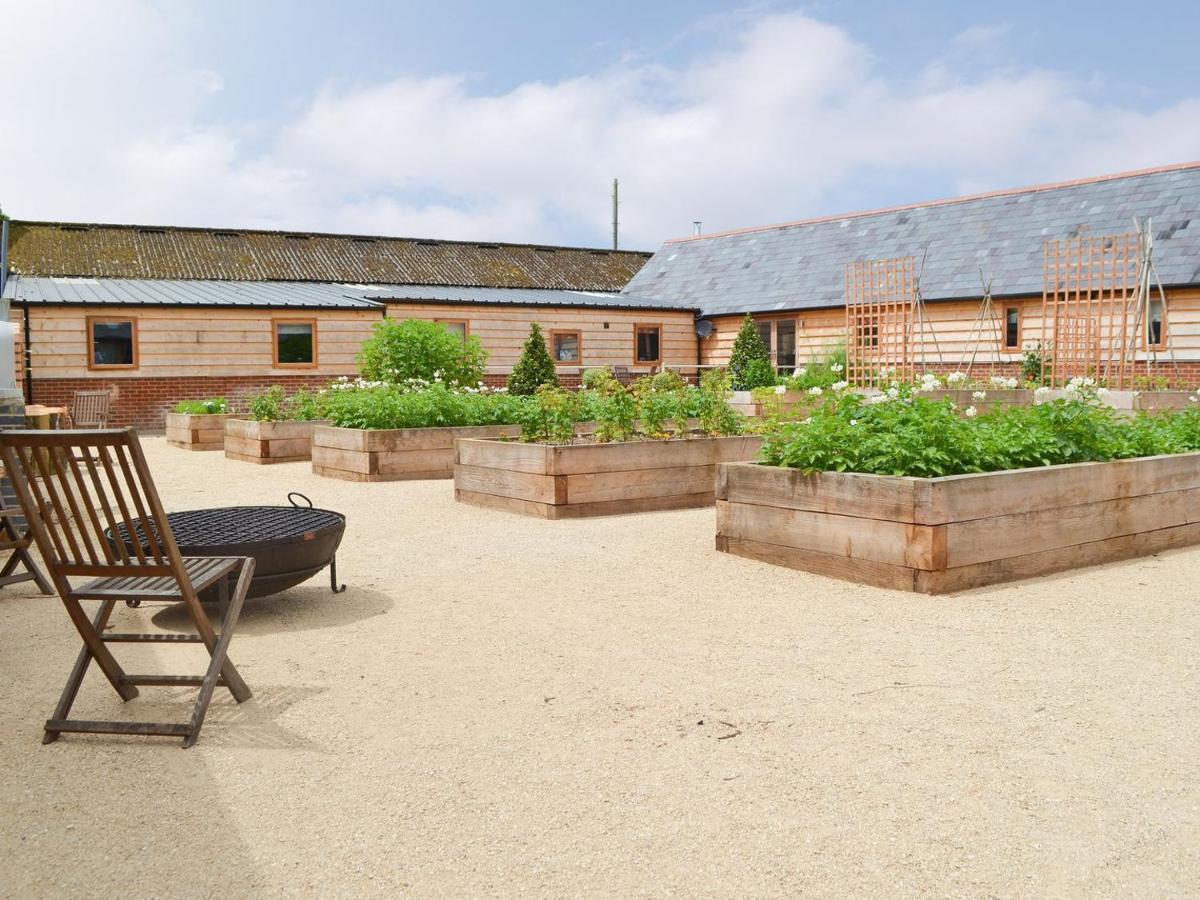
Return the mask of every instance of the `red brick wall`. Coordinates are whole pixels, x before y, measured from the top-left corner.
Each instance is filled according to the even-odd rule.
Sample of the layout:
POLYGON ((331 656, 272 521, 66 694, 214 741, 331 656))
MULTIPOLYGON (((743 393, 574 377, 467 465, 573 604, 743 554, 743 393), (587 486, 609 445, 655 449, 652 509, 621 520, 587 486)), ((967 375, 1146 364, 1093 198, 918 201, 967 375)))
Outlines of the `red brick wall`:
POLYGON ((165 426, 165 416, 179 400, 209 398, 223 396, 235 406, 249 396, 277 384, 291 392, 301 387, 316 388, 326 385, 332 379, 327 375, 290 375, 286 376, 227 376, 132 378, 126 377, 108 380, 100 378, 58 379, 35 379, 33 383, 33 402, 53 406, 69 406, 76 391, 110 389, 114 394, 110 426, 132 426, 147 431, 161 431, 165 426))

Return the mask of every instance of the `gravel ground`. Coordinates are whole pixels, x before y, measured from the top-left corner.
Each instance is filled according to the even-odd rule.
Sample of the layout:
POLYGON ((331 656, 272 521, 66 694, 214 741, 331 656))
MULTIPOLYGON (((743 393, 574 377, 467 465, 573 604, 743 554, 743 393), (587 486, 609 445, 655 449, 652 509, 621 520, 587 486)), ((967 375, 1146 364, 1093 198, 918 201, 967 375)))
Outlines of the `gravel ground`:
MULTIPOLYGON (((321 579, 247 607, 231 653, 256 696, 241 707, 219 690, 197 747, 183 752, 173 740, 68 736, 45 748, 38 741, 79 643, 58 601, 17 586, 0 595, 0 891, 5 896, 252 897, 672 895, 945 896, 1179 896, 1200 894, 1200 606, 1200 551, 1185 551, 936 600, 861 587, 714 553, 711 509, 550 523, 454 504, 450 482, 348 484, 313 477, 305 464, 257 467, 172 449, 151 437, 146 450, 168 509, 278 501, 295 488, 350 517, 338 567, 351 589, 335 598, 321 579)), ((124 709, 102 677, 91 672, 75 714, 187 717, 191 692, 151 687, 124 709)), ((172 664, 195 649, 123 647, 130 669, 172 664)), ((148 618, 170 630, 184 627, 177 609, 124 610, 117 623, 148 618)))

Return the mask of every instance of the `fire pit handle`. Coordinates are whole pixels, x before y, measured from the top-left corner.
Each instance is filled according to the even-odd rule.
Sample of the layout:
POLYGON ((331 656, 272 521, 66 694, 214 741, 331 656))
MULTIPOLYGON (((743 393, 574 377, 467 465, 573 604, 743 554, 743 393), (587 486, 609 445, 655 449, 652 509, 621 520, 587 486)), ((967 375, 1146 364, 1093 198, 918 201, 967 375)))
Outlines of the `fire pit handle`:
POLYGON ((287 498, 293 507, 298 508, 313 508, 313 503, 307 496, 299 492, 294 491, 287 494, 287 498), (298 497, 305 502, 306 506, 302 506, 293 499, 298 497))

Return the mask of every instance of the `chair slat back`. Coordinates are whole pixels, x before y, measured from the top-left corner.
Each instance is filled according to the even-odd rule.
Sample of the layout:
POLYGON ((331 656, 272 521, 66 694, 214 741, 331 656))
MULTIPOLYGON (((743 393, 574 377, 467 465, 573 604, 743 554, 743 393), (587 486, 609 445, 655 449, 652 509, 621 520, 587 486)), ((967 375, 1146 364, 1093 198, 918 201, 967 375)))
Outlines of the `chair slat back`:
POLYGON ((99 429, 107 428, 111 405, 111 393, 107 391, 79 391, 74 394, 71 406, 71 417, 74 428, 99 429))
POLYGON ((39 548, 54 579, 62 585, 68 575, 174 575, 186 592, 190 592, 190 583, 134 430, 11 431, 0 432, 0 452, 39 548))

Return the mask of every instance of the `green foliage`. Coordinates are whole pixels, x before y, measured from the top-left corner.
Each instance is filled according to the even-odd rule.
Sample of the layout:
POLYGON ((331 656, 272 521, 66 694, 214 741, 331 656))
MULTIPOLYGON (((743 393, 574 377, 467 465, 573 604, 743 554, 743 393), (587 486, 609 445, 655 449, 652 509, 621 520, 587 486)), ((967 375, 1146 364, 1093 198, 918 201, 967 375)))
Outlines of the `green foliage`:
POLYGON ((581 380, 582 388, 587 391, 602 391, 610 383, 616 381, 615 375, 609 366, 605 366, 598 368, 585 370, 581 380))
POLYGON ((227 400, 223 397, 218 397, 201 400, 186 400, 178 402, 174 408, 174 412, 182 414, 200 415, 213 414, 228 414, 229 408, 227 400))
POLYGON ((515 397, 503 393, 459 392, 450 390, 441 383, 422 390, 414 391, 391 385, 331 389, 325 396, 324 417, 337 427, 368 429, 382 429, 513 424, 520 423, 530 403, 529 398, 515 397))
POLYGON ((249 398, 248 409, 250 418, 257 421, 311 421, 323 418, 324 394, 318 394, 302 388, 289 397, 285 395, 284 387, 277 385, 249 398))
POLYGON ((776 383, 775 373, 770 363, 770 351, 757 332, 752 318, 748 313, 743 320, 733 346, 729 367, 729 371, 733 387, 739 390, 750 390, 754 388, 772 385, 776 383))
POLYGON ((482 380, 487 356, 478 338, 471 336, 464 341, 440 323, 418 319, 398 320, 386 319, 374 325, 373 335, 362 346, 358 359, 360 370, 365 379, 412 386, 419 389, 429 383, 440 382, 452 387, 477 387, 482 380))
POLYGON ((1037 385, 1048 384, 1051 359, 1049 352, 1043 349, 1040 341, 1034 347, 1028 348, 1023 353, 1020 365, 1020 375, 1022 382, 1037 385))
POLYGON ((509 377, 507 383, 509 392, 518 395, 533 395, 542 385, 559 386, 554 364, 548 350, 539 325, 535 322, 531 324, 530 333, 524 346, 522 354, 509 377))
POLYGON ((722 369, 713 369, 705 371, 701 378, 697 415, 700 421, 700 430, 711 435, 731 435, 740 433, 742 429, 742 416, 728 405, 731 380, 729 373, 722 369))
POLYGON ((600 443, 630 441, 635 437, 640 404, 634 390, 615 382, 599 395, 599 401, 595 409, 595 419, 597 426, 595 433, 595 440, 600 443))
POLYGON ((682 376, 677 370, 665 369, 650 377, 651 387, 654 392, 660 392, 682 391, 686 388, 686 384, 682 376))
POLYGON ((520 421, 522 441, 536 443, 569 444, 574 436, 574 427, 579 415, 581 403, 579 394, 565 390, 555 385, 546 384, 539 387, 530 402, 526 404, 520 421))
POLYGON ((854 392, 829 395, 806 419, 774 423, 765 438, 761 459, 768 464, 797 468, 806 471, 848 471, 901 476, 932 477, 1174 453, 1200 449, 1200 409, 1126 417, 1086 394, 1032 406, 999 406, 984 415, 975 415, 973 407, 961 411, 948 401, 936 401, 902 393, 869 401, 854 392))
POLYGON ((806 391, 814 387, 826 389, 845 379, 846 353, 844 345, 837 345, 829 349, 822 359, 796 368, 793 374, 785 378, 783 383, 788 391, 806 391))

